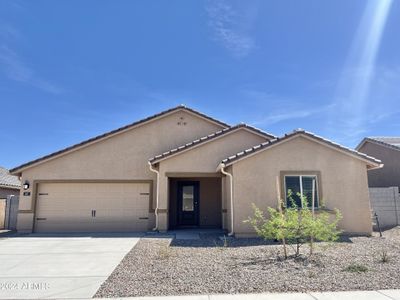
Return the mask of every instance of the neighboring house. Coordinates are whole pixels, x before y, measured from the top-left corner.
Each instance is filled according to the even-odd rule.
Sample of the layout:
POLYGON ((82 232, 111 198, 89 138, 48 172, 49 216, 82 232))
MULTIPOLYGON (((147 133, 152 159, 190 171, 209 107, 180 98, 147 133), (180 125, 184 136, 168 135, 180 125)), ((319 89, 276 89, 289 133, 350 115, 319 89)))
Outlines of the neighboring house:
POLYGON ((6 169, 0 166, 0 199, 4 199, 8 197, 6 196, 13 195, 19 195, 20 186, 21 186, 20 182, 17 176, 10 175, 9 171, 6 169))
POLYGON ((400 137, 367 137, 362 140, 360 144, 356 148, 357 150, 380 159, 384 165, 383 168, 372 170, 368 172, 369 186, 372 187, 393 187, 395 186, 400 188, 400 137))
POLYGON ((269 206, 276 207, 278 194, 284 198, 288 189, 304 194, 310 198, 314 195, 316 206, 330 209, 339 208, 344 216, 339 226, 347 232, 371 234, 370 206, 368 193, 367 170, 381 167, 381 161, 301 130, 295 131, 280 138, 245 124, 231 126, 184 106, 179 106, 150 117, 14 168, 11 172, 21 177, 27 188, 21 191, 18 221, 18 230, 22 232, 64 232, 168 230, 174 228, 197 227, 223 228, 239 236, 254 235, 253 228, 242 222, 252 214, 252 202, 264 210, 269 206))
POLYGON ((367 137, 362 140, 360 144, 356 148, 357 150, 381 159, 384 165, 383 168, 371 170, 368 173, 369 187, 371 206, 378 217, 380 226, 383 228, 387 228, 399 225, 400 223, 400 196, 399 192, 400 186, 400 137, 367 137))
MULTIPOLYGON (((11 205, 10 196, 14 195, 15 196, 19 196, 20 190, 20 182, 17 176, 10 175, 9 171, 1 166, 0 169, 0 229, 8 228, 6 220, 7 220, 11 217, 6 218, 8 217, 11 211, 8 206, 11 205)), ((13 212, 13 219, 16 218, 16 209, 14 214, 13 212)))

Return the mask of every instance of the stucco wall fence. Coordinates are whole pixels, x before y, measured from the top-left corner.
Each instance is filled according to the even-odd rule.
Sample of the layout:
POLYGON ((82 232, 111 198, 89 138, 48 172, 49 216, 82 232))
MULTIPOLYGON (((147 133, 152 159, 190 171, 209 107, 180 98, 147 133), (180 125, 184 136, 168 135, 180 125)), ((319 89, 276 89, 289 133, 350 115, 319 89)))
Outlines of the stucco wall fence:
POLYGON ((379 188, 375 187, 373 188, 369 188, 371 206, 373 210, 378 216, 379 222, 381 227, 384 228, 394 227, 395 226, 400 225, 400 202, 399 187, 385 187, 379 188))

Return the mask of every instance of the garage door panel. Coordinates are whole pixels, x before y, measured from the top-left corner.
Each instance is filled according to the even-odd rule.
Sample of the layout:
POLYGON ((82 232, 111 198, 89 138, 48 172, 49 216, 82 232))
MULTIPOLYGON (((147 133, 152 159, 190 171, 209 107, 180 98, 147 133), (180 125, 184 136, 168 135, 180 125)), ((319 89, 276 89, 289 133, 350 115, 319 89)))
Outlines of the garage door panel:
POLYGON ((149 203, 145 201, 149 200, 149 196, 148 195, 138 196, 138 201, 136 201, 136 206, 137 208, 146 209, 146 208, 149 209, 149 203))
POLYGON ((86 232, 141 231, 149 229, 148 218, 150 187, 150 183, 41 183, 38 187, 35 228, 35 232, 86 232), (95 211, 95 216, 92 215, 92 211, 95 211))
POLYGON ((44 211, 37 215, 38 218, 44 218, 49 221, 58 222, 66 222, 77 221, 81 220, 87 222, 88 222, 88 220, 92 218, 91 215, 91 211, 75 210, 64 211, 56 210, 46 210, 48 211, 44 211))
POLYGON ((52 223, 51 226, 41 221, 37 221, 37 223, 35 226, 35 232, 53 233, 68 232, 99 232, 98 229, 99 228, 96 224, 89 222, 82 222, 66 223, 62 222, 52 223), (83 231, 82 228, 86 228, 83 231))
POLYGON ((85 198, 80 197, 74 198, 73 194, 69 197, 60 197, 55 194, 50 197, 48 196, 45 198, 40 196, 36 199, 38 200, 37 211, 40 212, 50 210, 74 210, 74 207, 79 207, 80 210, 92 210, 93 204, 85 198))
POLYGON ((119 221, 123 218, 130 218, 133 222, 136 220, 140 220, 148 217, 148 208, 147 210, 141 209, 137 210, 137 209, 133 210, 123 209, 112 209, 110 210, 96 210, 96 220, 105 219, 112 221, 111 220, 119 221))
MULTIPOLYGON (((37 217, 42 217, 47 219, 51 219, 55 218, 59 219, 68 217, 68 219, 73 216, 77 217, 79 216, 83 218, 87 218, 88 216, 88 212, 83 210, 65 210, 51 209, 40 211, 40 213, 37 213, 37 217)), ((89 213, 89 217, 91 215, 90 211, 89 213)))

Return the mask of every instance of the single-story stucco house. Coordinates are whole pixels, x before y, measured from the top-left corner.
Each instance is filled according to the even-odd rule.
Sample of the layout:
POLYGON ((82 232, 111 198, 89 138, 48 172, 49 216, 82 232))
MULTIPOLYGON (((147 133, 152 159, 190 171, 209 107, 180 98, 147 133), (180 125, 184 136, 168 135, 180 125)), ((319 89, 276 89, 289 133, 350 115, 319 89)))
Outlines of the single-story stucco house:
POLYGON ((19 180, 17 176, 15 176, 11 175, 9 171, 5 168, 0 166, 0 199, 6 199, 8 196, 13 195, 19 195, 21 185, 19 180))
MULTIPOLYGON (((9 171, 5 168, 0 166, 0 230, 5 228, 9 229, 9 223, 10 218, 15 220, 16 216, 16 210, 11 209, 10 204, 11 206, 11 201, 10 197, 19 196, 20 192, 20 182, 17 176, 10 175, 9 171), (13 218, 10 217, 12 214, 13 218)), ((12 208, 16 208, 15 204, 12 208)), ((15 222, 12 223, 15 224, 15 222)))
POLYGON ((314 194, 316 205, 322 209, 339 208, 344 216, 339 226, 347 232, 365 234, 371 234, 370 205, 368 191, 367 170, 381 167, 380 161, 365 154, 347 148, 302 130, 297 130, 282 137, 278 137, 245 124, 231 126, 184 106, 179 106, 14 168, 11 173, 20 176, 25 188, 21 190, 18 223, 18 231, 23 232, 104 232, 158 230, 163 231, 175 228, 190 227, 222 228, 240 237, 254 234, 253 229, 242 221, 252 214, 252 203, 265 210, 268 206, 276 207, 278 194, 284 198, 288 189, 310 196, 314 194))
POLYGON ((356 150, 378 158, 384 163, 384 167, 379 169, 372 170, 368 172, 369 186, 372 187, 398 187, 400 190, 400 137, 365 137, 356 148, 356 150))

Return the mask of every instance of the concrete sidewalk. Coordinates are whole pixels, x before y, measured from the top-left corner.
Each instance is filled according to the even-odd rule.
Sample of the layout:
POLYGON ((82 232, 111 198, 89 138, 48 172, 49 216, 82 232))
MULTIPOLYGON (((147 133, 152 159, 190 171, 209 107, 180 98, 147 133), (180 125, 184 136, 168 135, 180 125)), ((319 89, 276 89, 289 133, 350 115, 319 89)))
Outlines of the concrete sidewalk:
MULTIPOLYGON (((320 292, 298 293, 274 293, 252 294, 239 294, 231 295, 227 294, 215 295, 204 295, 182 296, 173 296, 151 297, 139 297, 117 298, 113 298, 111 299, 126 300, 203 300, 334 300, 355 300, 353 299, 362 300, 400 300, 400 290, 394 290, 363 291, 330 292, 320 292)), ((107 298, 95 298, 98 300, 107 298)))

